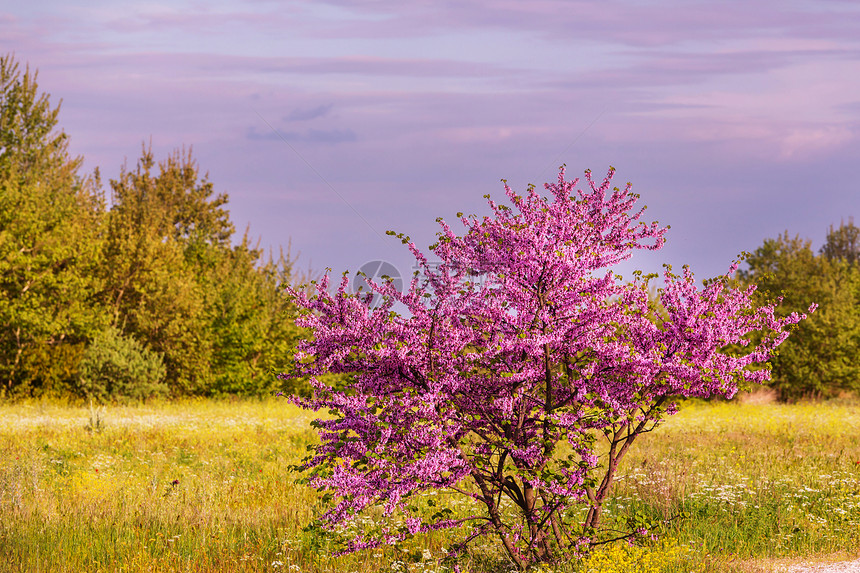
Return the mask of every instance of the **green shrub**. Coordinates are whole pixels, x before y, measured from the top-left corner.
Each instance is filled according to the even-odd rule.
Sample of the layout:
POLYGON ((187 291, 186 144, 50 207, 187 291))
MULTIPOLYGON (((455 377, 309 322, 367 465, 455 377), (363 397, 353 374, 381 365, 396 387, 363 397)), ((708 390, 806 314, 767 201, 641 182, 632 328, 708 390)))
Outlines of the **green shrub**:
POLYGON ((97 335, 85 352, 79 367, 81 391, 91 400, 102 401, 109 399, 122 401, 127 400, 139 401, 166 395, 168 389, 164 381, 166 371, 161 354, 146 348, 132 337, 123 335, 117 328, 110 327, 97 335))

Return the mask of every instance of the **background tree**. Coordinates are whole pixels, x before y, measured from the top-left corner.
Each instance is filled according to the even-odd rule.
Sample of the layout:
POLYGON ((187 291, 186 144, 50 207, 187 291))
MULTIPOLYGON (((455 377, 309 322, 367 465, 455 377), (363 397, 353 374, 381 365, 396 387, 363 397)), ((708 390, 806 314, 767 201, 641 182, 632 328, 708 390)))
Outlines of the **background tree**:
POLYGON ((294 324, 295 309, 283 291, 283 286, 294 283, 293 269, 294 263, 288 254, 280 252, 278 260, 270 255, 264 264, 261 260, 263 255, 259 247, 250 248, 247 231, 241 243, 225 256, 205 275, 208 285, 206 289, 211 294, 210 327, 215 336, 213 340, 212 367, 217 373, 210 390, 216 394, 248 393, 269 395, 281 389, 291 393, 304 389, 296 380, 281 380, 277 375, 292 363, 295 346, 302 333, 294 324))
POLYGON ((292 308, 280 285, 295 280, 290 256, 264 259, 261 249, 251 246, 247 235, 234 245, 234 228, 226 207, 228 199, 200 172, 190 150, 177 150, 158 163, 146 145, 133 169, 124 166, 116 180, 110 182, 110 206, 106 205, 97 172, 92 176, 80 175, 82 158, 69 156, 67 136, 56 127, 60 106, 52 107, 49 96, 39 92, 35 72, 21 71, 11 55, 0 58, 0 395, 23 396, 51 393, 110 399, 162 395, 258 394, 302 388, 300 380, 280 381, 274 373, 288 367, 294 345, 301 332, 293 323, 292 308), (124 368, 137 373, 132 379, 119 378, 111 384, 107 379, 124 368))
POLYGON ((114 326, 164 356, 167 383, 174 394, 264 393, 284 386, 274 373, 287 366, 299 331, 294 324, 290 306, 279 285, 292 282, 293 261, 286 257, 264 263, 260 249, 251 247, 247 232, 238 246, 232 244, 234 229, 225 206, 228 200, 227 194, 215 194, 212 183, 202 176, 190 152, 176 151, 157 165, 150 149, 145 147, 134 171, 124 169, 117 180, 111 181, 112 197, 106 253, 104 303, 111 309, 114 326))
POLYGON ((68 392, 75 384, 77 363, 89 337, 106 322, 95 302, 95 294, 99 287, 96 269, 101 263, 102 227, 100 216, 103 205, 97 178, 80 176, 81 158, 69 156, 67 135, 55 129, 60 106, 52 107, 48 95, 39 93, 36 75, 27 68, 22 74, 12 55, 0 56, 0 370, 4 394, 68 392))
POLYGON ((207 181, 198 182, 197 166, 188 154, 176 152, 157 166, 150 148, 144 148, 134 171, 123 168, 118 179, 110 181, 112 206, 109 212, 103 299, 112 312, 112 325, 164 356, 168 383, 175 394, 202 393, 212 381, 209 358, 211 354, 211 333, 206 332, 205 295, 195 273, 205 259, 217 253, 209 247, 229 248, 225 243, 233 229, 225 220, 226 213, 221 207, 226 197, 207 204, 212 188, 207 181))
POLYGON ((784 296, 780 311, 784 314, 802 310, 814 301, 819 305, 819 311, 798 325, 796 333, 781 348, 772 360, 773 370, 770 385, 776 389, 781 400, 793 400, 805 397, 819 398, 836 396, 841 392, 860 390, 860 305, 860 276, 857 265, 852 263, 855 228, 850 224, 831 229, 820 255, 816 256, 811 247, 811 241, 796 236, 792 238, 787 232, 775 239, 768 239, 747 258, 748 268, 738 275, 747 284, 756 284, 764 300, 784 296))
POLYGON ((860 228, 855 227, 852 216, 847 224, 843 220, 839 227, 834 229, 833 225, 830 226, 825 243, 820 251, 823 256, 830 260, 841 260, 851 265, 856 265, 860 259, 860 228))
POLYGON ((602 509, 621 461, 639 435, 651 431, 672 408, 671 396, 733 396, 740 381, 762 382, 769 370, 750 367, 767 360, 801 316, 775 317, 773 305, 757 306, 752 299, 755 288, 732 288, 728 274, 699 289, 687 268, 681 276, 666 271, 658 309, 649 296, 651 276, 638 275, 627 283, 606 269, 629 257, 634 249, 660 249, 665 229, 641 222, 632 188, 609 190, 614 170, 597 186, 586 171, 588 189, 576 190, 577 181, 565 181, 563 168, 556 185, 545 185, 553 201, 533 191, 522 197, 505 187, 514 209, 489 201, 493 217, 460 218, 467 231, 460 237, 442 220, 438 243, 431 247, 442 262, 437 270, 429 267, 426 257, 402 234, 428 279, 414 279, 408 292, 370 280, 371 294, 348 295, 346 274, 334 296, 329 292, 327 275, 318 285, 315 297, 292 292, 304 312, 298 323, 313 330, 313 338, 300 343, 296 367, 309 375, 333 372, 352 376, 344 389, 332 388, 314 379, 315 397, 297 402, 313 410, 325 409, 332 417, 315 421, 322 441, 305 461, 309 484, 337 500, 321 521, 335 535, 364 512, 381 507, 385 517, 398 516, 401 522, 374 519, 372 528, 345 542, 347 551, 395 543, 419 532, 472 524, 455 553, 480 535, 495 535, 517 568, 574 556, 584 546, 647 534, 647 524, 603 524, 602 509), (470 498, 479 509, 472 515, 422 511, 420 495, 430 490, 447 490, 470 498), (605 437, 608 454, 599 465, 594 435, 605 437), (406 318, 391 311, 396 300, 411 313, 406 318), (372 309, 373 291, 383 296, 384 304, 372 309), (750 344, 749 336, 759 333, 758 343, 750 344))

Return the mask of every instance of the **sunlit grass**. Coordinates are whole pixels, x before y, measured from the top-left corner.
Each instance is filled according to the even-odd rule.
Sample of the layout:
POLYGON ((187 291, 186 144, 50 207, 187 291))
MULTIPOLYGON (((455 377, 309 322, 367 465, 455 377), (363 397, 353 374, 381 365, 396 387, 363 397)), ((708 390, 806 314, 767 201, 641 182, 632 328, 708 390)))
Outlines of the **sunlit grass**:
MULTIPOLYGON (((109 407, 101 411, 50 404, 0 405, 0 561, 8 572, 69 571, 303 571, 307 572, 438 571, 437 560, 458 532, 418 538, 401 547, 334 558, 328 536, 302 530, 320 510, 315 492, 294 483, 295 475, 288 469, 305 455, 305 446, 316 439, 307 422, 314 417, 281 400, 220 402, 204 401, 133 407, 109 407)), ((656 432, 642 437, 625 461, 607 517, 622 520, 636 510, 662 520, 685 510, 691 518, 673 521, 650 547, 612 546, 596 552, 588 561, 563 565, 557 570, 608 573, 627 571, 768 571, 790 558, 839 554, 850 556, 860 553, 860 407, 850 404, 760 405, 728 404, 688 404, 656 432)), ((492 539, 487 541, 463 567, 474 572, 507 569, 492 539)))
POLYGON ((703 563, 716 561, 724 564, 739 561, 834 554, 853 555, 860 553, 860 406, 847 404, 751 405, 721 403, 689 405, 631 452, 608 510, 620 518, 638 510, 666 519, 684 510, 691 517, 673 523, 666 532, 681 543, 696 550, 703 563))
POLYGON ((92 429, 90 410, 38 405, 0 408, 0 505, 0 562, 17 564, 20 571, 142 570, 260 571, 297 565, 304 570, 324 568, 331 558, 299 547, 301 528, 312 518, 315 493, 295 485, 288 467, 299 460, 313 434, 309 431, 307 414, 281 401, 224 403, 204 402, 133 408, 110 408, 99 414, 101 430, 92 429))

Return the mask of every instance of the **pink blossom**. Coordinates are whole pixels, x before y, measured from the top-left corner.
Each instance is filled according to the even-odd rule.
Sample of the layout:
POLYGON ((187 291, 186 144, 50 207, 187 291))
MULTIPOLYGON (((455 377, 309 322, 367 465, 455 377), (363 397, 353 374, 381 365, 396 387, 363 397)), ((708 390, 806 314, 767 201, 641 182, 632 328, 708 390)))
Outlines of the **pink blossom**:
POLYGON ((780 319, 772 306, 754 306, 754 287, 737 288, 729 281, 738 264, 733 262, 727 274, 700 288, 686 266, 681 275, 665 270, 657 304, 648 297, 653 276, 638 275, 627 283, 606 268, 629 258, 636 249, 656 250, 663 246, 666 229, 640 220, 645 209, 634 209, 637 199, 629 183, 623 190, 610 187, 614 170, 598 185, 587 171, 585 190, 577 189, 578 180, 565 181, 563 168, 556 184, 546 184, 547 198, 530 188, 524 196, 504 187, 512 208, 489 201, 493 216, 460 218, 466 230, 459 236, 441 219, 439 241, 430 248, 442 264, 434 268, 412 242, 407 244, 427 279, 414 278, 405 293, 388 284, 369 280, 371 291, 384 297, 381 306, 370 308, 370 297, 349 294, 346 274, 333 294, 328 274, 317 284, 315 295, 289 290, 303 312, 297 323, 314 333, 298 347, 298 372, 312 376, 330 372, 350 375, 348 388, 336 391, 313 379, 314 398, 294 401, 308 409, 328 411, 334 416, 316 421, 321 441, 304 465, 311 486, 334 495, 334 504, 321 520, 334 531, 367 509, 380 506, 391 519, 401 515, 405 529, 383 527, 369 537, 358 536, 347 544, 347 552, 394 542, 419 532, 477 522, 481 533, 496 535, 517 567, 557 558, 549 538, 566 522, 555 518, 584 504, 589 508, 586 521, 565 531, 561 550, 570 557, 599 538, 600 509, 618 465, 633 440, 676 411, 673 396, 734 396, 739 381, 763 382, 770 374, 760 367, 788 334, 786 327, 804 318, 796 313, 780 319), (415 510, 419 497, 439 489, 459 493, 479 503, 484 513, 456 516, 415 510), (610 441, 609 469, 599 470, 592 430, 610 441), (519 512, 515 521, 503 521, 498 510, 505 497, 519 512), (396 301, 409 311, 404 317, 391 311, 396 301))

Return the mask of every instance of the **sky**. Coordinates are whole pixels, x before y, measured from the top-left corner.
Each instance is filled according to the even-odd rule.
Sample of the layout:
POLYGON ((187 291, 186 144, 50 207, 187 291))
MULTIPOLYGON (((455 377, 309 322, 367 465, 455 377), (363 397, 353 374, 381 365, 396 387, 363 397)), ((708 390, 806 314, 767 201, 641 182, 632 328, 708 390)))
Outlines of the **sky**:
POLYGON ((614 165, 619 187, 630 181, 648 209, 643 219, 671 226, 663 250, 635 255, 619 272, 688 264, 699 279, 723 274, 737 255, 787 231, 810 239, 817 251, 830 225, 860 214, 860 1, 847 0, 588 0, 354 0, 117 2, 109 0, 19 2, 0 0, 0 51, 37 70, 40 88, 62 105, 59 119, 73 153, 84 157, 87 171, 98 166, 105 181, 118 176, 123 163, 133 168, 146 142, 161 159, 177 148, 189 147, 218 192, 228 193, 232 221, 264 248, 290 247, 298 269, 339 273, 383 260, 407 277, 414 271, 412 257, 399 240, 385 235, 386 229, 407 233, 422 250, 435 241, 440 216, 460 230, 455 213, 488 215, 485 194, 504 200, 503 178, 517 191, 556 180, 561 163, 570 179, 590 168, 598 180, 614 165))

